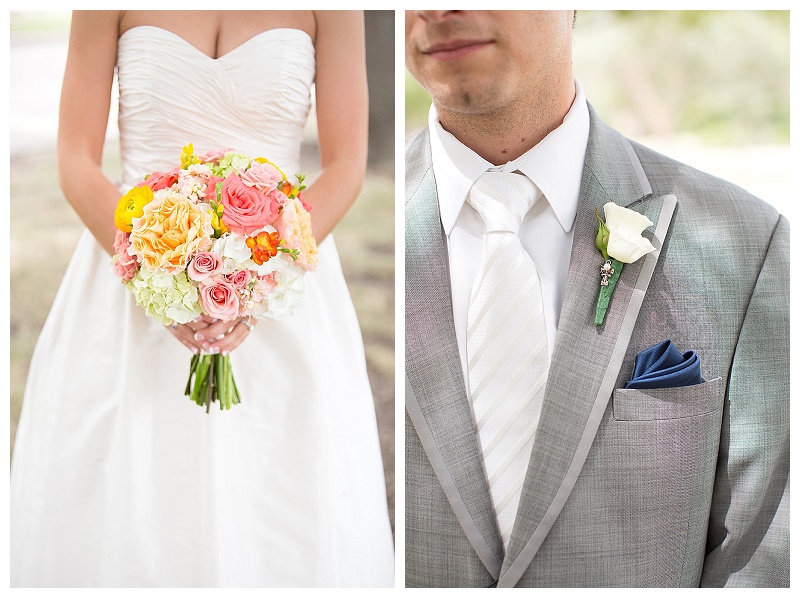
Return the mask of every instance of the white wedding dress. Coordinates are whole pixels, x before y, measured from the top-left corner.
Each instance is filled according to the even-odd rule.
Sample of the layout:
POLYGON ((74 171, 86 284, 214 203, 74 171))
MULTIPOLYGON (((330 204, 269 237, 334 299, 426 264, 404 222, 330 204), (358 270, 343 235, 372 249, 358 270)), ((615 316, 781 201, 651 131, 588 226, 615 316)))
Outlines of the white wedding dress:
MULTIPOLYGON (((33 356, 13 457, 11 476, 11 586, 185 586, 313 587, 393 585, 393 550, 375 416, 359 328, 332 237, 319 245, 319 269, 306 277, 307 291, 294 315, 282 321, 262 321, 230 358, 243 403, 221 413, 214 403, 209 414, 183 395, 191 354, 161 325, 147 318, 112 271, 109 257, 85 230, 67 270, 33 356)), ((298 171, 299 151, 315 73, 315 51, 310 36, 297 29, 266 30, 219 59, 212 59, 167 30, 144 25, 123 33, 118 45, 119 117, 124 190, 147 174, 177 164, 183 146, 192 141, 197 153, 228 148, 269 158, 292 174, 298 171)))

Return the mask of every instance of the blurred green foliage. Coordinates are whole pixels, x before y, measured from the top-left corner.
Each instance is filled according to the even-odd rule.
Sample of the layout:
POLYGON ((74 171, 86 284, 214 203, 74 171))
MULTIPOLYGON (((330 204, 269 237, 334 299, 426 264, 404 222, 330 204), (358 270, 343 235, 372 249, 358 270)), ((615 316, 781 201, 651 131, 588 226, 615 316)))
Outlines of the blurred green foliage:
MULTIPOLYGON (((630 137, 686 135, 698 136, 704 143, 723 144, 760 143, 789 143, 789 11, 579 11, 573 35, 575 75, 585 90, 587 98, 606 122, 630 137)), ((430 99, 422 88, 408 75, 406 81, 406 130, 409 134, 425 125, 430 99)))
POLYGON ((71 16, 70 11, 11 11, 9 16, 10 32, 13 37, 18 40, 27 36, 40 36, 49 31, 62 32, 69 27, 71 16))

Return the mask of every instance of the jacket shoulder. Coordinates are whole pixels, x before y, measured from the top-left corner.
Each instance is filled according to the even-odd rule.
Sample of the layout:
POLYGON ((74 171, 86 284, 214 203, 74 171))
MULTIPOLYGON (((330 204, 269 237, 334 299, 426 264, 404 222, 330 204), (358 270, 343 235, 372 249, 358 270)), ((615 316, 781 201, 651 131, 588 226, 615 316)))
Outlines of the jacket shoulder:
POLYGON ((634 141, 630 142, 652 187, 655 196, 674 192, 685 209, 700 213, 707 212, 722 218, 729 217, 756 219, 762 221, 770 231, 775 227, 780 215, 774 207, 742 188, 730 182, 699 170, 655 151, 634 141))
POLYGON ((430 146, 429 131, 425 128, 406 142, 405 161, 405 181, 406 203, 413 197, 426 174, 432 167, 431 150, 430 146))

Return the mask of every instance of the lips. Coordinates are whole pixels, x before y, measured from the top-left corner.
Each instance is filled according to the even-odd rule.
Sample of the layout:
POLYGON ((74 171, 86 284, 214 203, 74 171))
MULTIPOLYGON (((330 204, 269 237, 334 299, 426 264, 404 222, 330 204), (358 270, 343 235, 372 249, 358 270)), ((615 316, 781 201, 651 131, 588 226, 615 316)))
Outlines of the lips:
POLYGON ((422 51, 423 54, 439 60, 455 60, 461 58, 488 47, 493 42, 483 40, 459 39, 457 40, 450 40, 434 44, 422 51))

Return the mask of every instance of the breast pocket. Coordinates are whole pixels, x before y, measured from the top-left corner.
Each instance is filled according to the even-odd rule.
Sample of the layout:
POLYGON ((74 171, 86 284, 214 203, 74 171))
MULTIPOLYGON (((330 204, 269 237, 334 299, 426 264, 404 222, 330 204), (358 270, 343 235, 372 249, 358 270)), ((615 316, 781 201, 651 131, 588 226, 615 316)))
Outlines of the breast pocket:
POLYGON ((721 407, 723 402, 721 394, 724 387, 720 377, 699 384, 681 387, 649 389, 615 389, 613 396, 613 418, 618 421, 636 421, 676 419, 697 416, 713 412, 721 407))

